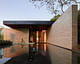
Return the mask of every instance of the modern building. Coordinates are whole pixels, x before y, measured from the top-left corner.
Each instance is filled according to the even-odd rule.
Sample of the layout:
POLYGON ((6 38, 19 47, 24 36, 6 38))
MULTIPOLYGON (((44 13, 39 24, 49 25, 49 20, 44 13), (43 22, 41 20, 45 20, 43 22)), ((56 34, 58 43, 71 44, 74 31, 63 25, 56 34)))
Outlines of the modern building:
MULTIPOLYGON (((36 50, 37 49, 38 51, 38 45, 40 44, 46 43, 47 41, 47 34, 48 30, 53 23, 54 22, 46 21, 2 21, 5 23, 3 24, 10 27, 10 29, 4 29, 4 40, 9 40, 16 44, 17 43, 23 43, 24 42, 27 46, 26 53, 29 49, 28 44, 31 43, 36 44, 37 46, 36 50)), ((46 50, 45 47, 46 49, 46 44, 44 49, 46 50)), ((23 52, 23 51, 24 50, 20 51, 23 52)), ((8 56, 10 56, 9 54, 8 56)), ((25 54, 25 51, 24 52, 25 54)))
MULTIPOLYGON (((78 24, 77 17, 78 19, 77 14, 77 6, 75 5, 71 5, 73 6, 69 7, 67 11, 60 16, 57 20, 52 22, 53 21, 3 21, 3 24, 11 28, 8 28, 10 29, 4 28, 4 40, 10 40, 14 43, 16 44, 19 43, 23 43, 27 46, 22 45, 21 47, 21 45, 17 45, 11 48, 5 48, 4 51, 5 51, 4 53, 4 57, 11 57, 16 56, 22 53, 26 53, 24 52, 28 53, 29 51, 29 45, 26 44, 32 43, 36 44, 36 51, 38 51, 39 47, 37 46, 40 46, 41 50, 44 50, 42 51, 46 52, 46 45, 48 44, 56 46, 67 50, 71 50, 74 51, 79 52, 78 43, 78 24)), ((53 52, 53 48, 50 46, 47 46, 48 48, 51 60, 57 60, 53 58, 55 57, 54 56, 57 54, 59 56, 59 60, 61 60, 60 58, 67 60, 70 59, 67 64, 71 64, 72 60, 71 57, 72 59, 72 52, 68 52, 68 54, 66 54, 67 52, 65 54, 63 50, 59 49, 56 48, 53 52), (54 52, 55 50, 57 51, 62 55, 59 55, 56 51, 54 54, 54 52), (66 55, 66 58, 63 57, 65 57, 66 55), (64 56, 63 55, 64 53, 64 56)), ((52 61, 52 64, 54 64, 54 62, 52 61)), ((64 60, 63 63, 64 64, 64 60)), ((67 62, 66 60, 65 62, 67 62)), ((57 64, 59 64, 58 62, 57 64)))

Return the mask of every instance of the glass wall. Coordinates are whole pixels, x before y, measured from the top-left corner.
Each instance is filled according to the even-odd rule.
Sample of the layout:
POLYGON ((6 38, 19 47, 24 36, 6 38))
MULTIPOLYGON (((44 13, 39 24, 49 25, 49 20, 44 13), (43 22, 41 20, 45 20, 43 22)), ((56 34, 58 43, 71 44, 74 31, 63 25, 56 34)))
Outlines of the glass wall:
MULTIPOLYGON (((30 38, 29 41, 30 42, 34 43, 34 46, 36 50, 36 52, 41 52, 43 54, 47 53, 46 52, 46 48, 47 42, 46 44, 47 41, 46 36, 47 38, 46 34, 47 30, 37 30, 33 31, 30 31, 29 38, 30 38)), ((31 48, 30 45, 29 48, 31 48)))

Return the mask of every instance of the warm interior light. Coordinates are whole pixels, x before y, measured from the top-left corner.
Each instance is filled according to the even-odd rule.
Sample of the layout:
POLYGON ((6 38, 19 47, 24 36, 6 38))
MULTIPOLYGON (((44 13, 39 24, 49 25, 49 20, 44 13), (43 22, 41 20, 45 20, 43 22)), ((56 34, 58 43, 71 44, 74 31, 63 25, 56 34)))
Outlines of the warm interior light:
POLYGON ((36 50, 38 53, 38 44, 36 44, 36 50))
POLYGON ((39 31, 36 31, 36 43, 37 41, 36 46, 36 50, 38 53, 38 48, 39 36, 39 31))
POLYGON ((38 38, 39 32, 40 31, 36 31, 36 42, 39 42, 39 36, 38 38))
POLYGON ((44 33, 44 42, 46 42, 46 30, 44 33))
POLYGON ((38 42, 38 31, 36 31, 36 42, 38 42))
POLYGON ((46 42, 44 45, 44 51, 46 54, 46 42))

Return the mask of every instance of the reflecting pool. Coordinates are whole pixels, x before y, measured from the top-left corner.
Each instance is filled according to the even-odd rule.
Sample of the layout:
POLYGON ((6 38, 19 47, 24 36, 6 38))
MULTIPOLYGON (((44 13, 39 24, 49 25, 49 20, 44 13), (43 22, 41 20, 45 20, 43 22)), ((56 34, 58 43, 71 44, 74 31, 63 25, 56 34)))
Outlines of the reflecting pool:
POLYGON ((1 50, 0 55, 3 51, 3 57, 0 58, 0 64, 80 64, 80 54, 67 49, 56 46, 48 43, 40 44, 42 43, 38 44, 27 44, 23 45, 23 46, 22 48, 22 44, 18 44, 5 48, 3 49, 5 50, 2 50, 0 49, 1 50))

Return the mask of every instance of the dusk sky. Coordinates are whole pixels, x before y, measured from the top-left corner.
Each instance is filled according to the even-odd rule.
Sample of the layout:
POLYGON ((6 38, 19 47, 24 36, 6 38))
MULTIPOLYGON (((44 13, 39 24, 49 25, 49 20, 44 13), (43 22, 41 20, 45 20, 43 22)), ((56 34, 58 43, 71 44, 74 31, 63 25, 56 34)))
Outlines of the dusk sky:
POLYGON ((54 15, 50 14, 48 10, 44 7, 43 7, 39 9, 34 7, 32 3, 29 2, 29 0, 0 0, 0 21, 5 20, 15 19, 13 20, 18 19, 23 19, 21 20, 30 19, 41 19, 44 20, 42 19, 48 20, 54 15))
POLYGON ((30 0, 0 0, 0 25, 1 25, 3 20, 50 20, 53 16, 54 15, 49 13, 49 11, 45 8, 47 7, 43 7, 39 9, 34 7, 34 5, 33 4, 28 1, 30 0))

